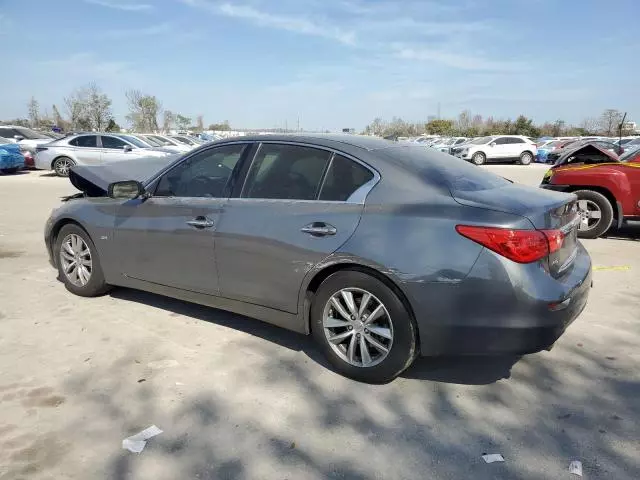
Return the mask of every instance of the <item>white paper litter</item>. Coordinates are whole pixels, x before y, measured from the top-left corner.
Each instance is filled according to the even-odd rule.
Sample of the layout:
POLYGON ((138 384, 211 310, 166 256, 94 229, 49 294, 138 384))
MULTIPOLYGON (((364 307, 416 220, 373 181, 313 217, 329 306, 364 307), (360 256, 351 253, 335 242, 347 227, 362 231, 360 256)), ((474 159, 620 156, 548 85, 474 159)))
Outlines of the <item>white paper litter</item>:
POLYGON ((153 424, 152 426, 134 435, 127 438, 122 441, 122 448, 134 453, 141 453, 146 445, 147 440, 163 432, 163 431, 153 424))
POLYGON ((147 366, 152 369, 162 369, 175 367, 179 365, 179 364, 176 360, 170 359, 164 359, 166 360, 153 361, 148 363, 147 366))
POLYGON ((504 462, 504 459, 501 454, 486 454, 481 456, 486 463, 503 462, 504 462))
POLYGON ((582 477, 582 463, 579 461, 571 461, 569 465, 569 472, 572 474, 582 477))

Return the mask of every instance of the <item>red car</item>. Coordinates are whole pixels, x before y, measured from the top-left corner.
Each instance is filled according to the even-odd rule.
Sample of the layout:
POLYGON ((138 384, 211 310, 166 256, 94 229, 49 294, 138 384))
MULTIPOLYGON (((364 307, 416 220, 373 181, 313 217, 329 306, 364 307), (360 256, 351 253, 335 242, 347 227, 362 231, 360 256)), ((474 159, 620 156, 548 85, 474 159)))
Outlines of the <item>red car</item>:
POLYGON ((579 212, 581 219, 578 230, 578 236, 582 238, 596 238, 604 234, 614 225, 619 228, 626 220, 640 220, 640 150, 630 151, 619 157, 614 153, 595 144, 590 143, 564 153, 546 173, 540 186, 546 189, 573 193, 577 195, 579 212))

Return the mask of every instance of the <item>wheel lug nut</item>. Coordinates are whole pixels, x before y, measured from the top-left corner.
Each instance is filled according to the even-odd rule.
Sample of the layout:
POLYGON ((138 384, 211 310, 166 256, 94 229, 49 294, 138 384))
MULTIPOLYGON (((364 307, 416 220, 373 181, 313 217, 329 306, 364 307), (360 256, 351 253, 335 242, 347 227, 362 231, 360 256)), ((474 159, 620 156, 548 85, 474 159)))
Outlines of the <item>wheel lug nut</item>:
POLYGON ((364 333, 369 333, 368 329, 365 328, 364 331, 364 333))
POLYGON ((355 320, 355 316, 352 315, 350 318, 352 319, 350 320, 355 320))

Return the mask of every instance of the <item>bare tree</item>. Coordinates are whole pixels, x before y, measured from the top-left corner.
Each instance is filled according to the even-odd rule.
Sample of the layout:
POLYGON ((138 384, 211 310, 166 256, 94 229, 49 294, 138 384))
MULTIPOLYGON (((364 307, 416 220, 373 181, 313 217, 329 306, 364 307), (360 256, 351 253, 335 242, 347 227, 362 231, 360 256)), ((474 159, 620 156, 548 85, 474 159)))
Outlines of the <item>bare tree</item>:
POLYGON ((64 102, 69 118, 72 130, 85 129, 91 129, 91 123, 88 118, 87 114, 88 110, 88 102, 86 89, 80 88, 75 90, 68 96, 64 98, 64 102))
POLYGON ((588 135, 593 135, 598 133, 600 123, 598 119, 593 117, 589 117, 584 119, 581 123, 579 127, 588 135))
POLYGON ((370 126, 371 131, 374 135, 378 136, 382 136, 386 127, 385 123, 382 118, 378 117, 373 120, 373 121, 370 126))
POLYGON ((161 104, 158 99, 154 96, 142 93, 140 90, 130 90, 125 93, 129 106, 130 113, 127 116, 134 130, 139 131, 155 132, 159 129, 158 122, 158 115, 162 109, 161 104))
POLYGON ((203 116, 198 114, 197 119, 196 129, 198 132, 202 132, 204 129, 204 125, 203 116))
POLYGON ((601 130, 604 135, 609 136, 615 135, 622 121, 623 116, 621 112, 617 110, 613 109, 606 109, 602 114, 599 121, 599 125, 601 130))
POLYGON ((87 95, 87 116, 91 122, 93 128, 98 131, 104 131, 113 117, 111 110, 112 100, 105 94, 104 94, 96 83, 92 82, 86 87, 87 95))
POLYGON ((28 114, 31 127, 35 128, 39 127, 40 119, 39 104, 35 97, 31 97, 31 98, 28 104, 28 114))
POLYGON ((163 132, 165 133, 169 132, 172 128, 175 122, 175 117, 174 113, 169 110, 165 110, 164 112, 163 119, 163 132))
POLYGON ((456 126, 460 133, 464 135, 468 132, 472 125, 472 118, 470 110, 465 110, 460 113, 458 117, 456 126))

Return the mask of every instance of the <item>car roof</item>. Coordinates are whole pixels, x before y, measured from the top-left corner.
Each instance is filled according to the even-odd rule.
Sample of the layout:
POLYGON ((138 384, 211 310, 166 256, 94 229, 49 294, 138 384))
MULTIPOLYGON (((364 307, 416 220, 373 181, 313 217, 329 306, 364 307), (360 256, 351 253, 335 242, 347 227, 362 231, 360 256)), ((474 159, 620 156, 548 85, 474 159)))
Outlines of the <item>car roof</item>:
POLYGON ((298 142, 309 143, 329 147, 336 146, 335 144, 342 144, 370 151, 397 146, 398 142, 370 136, 349 134, 313 134, 305 133, 303 134, 278 134, 256 135, 250 135, 228 138, 224 140, 225 142, 236 141, 253 141, 257 142, 272 141, 298 142))

